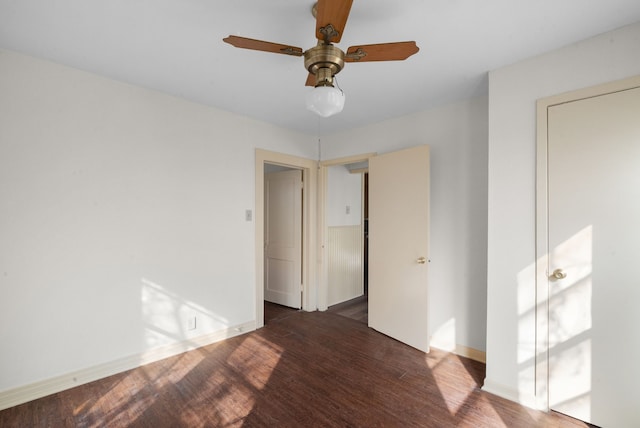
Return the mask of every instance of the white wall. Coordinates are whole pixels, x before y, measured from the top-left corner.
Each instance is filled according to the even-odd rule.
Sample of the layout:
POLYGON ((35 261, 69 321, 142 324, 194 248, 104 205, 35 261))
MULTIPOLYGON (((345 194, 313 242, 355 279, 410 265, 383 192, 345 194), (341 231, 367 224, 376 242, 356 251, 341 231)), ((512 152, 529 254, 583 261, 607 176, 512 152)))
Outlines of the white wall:
POLYGON ((535 104, 537 99, 577 89, 640 74, 640 23, 639 23, 494 71, 490 72, 489 107, 488 290, 487 325, 487 365, 485 389, 523 403, 533 405, 533 364, 535 336, 535 319, 518 313, 518 301, 529 307, 535 305, 534 273, 535 253, 535 177, 536 121, 535 104))
POLYGON ((317 139, 232 114, 0 49, 0 344, 0 391, 5 390, 140 353, 165 345, 205 335, 255 319, 254 222, 245 222, 245 209, 254 209, 254 147, 317 159, 317 139), (188 317, 197 316, 197 330, 186 331, 188 317))
POLYGON ((373 152, 383 153, 427 143, 431 148, 431 226, 429 289, 429 329, 433 335, 432 346, 452 350, 458 345, 485 351, 486 291, 486 245, 487 113, 487 98, 476 98, 440 108, 383 122, 363 128, 322 137, 322 157, 327 160, 352 155, 373 152))
POLYGON ((327 181, 327 226, 352 226, 361 224, 362 208, 362 174, 351 174, 345 165, 336 165, 328 168, 327 181), (347 205, 349 208, 349 213, 347 213, 347 205))

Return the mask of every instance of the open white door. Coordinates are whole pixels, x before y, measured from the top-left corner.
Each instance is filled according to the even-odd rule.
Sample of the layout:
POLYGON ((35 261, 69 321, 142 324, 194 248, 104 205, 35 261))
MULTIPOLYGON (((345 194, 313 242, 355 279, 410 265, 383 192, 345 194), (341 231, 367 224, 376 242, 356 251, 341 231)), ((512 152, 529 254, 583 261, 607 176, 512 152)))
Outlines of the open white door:
POLYGON ((264 300, 275 303, 295 308, 301 308, 302 260, 302 170, 289 170, 265 174, 264 186, 265 221, 265 231, 264 296, 264 300))
POLYGON ((425 352, 429 351, 429 342, 427 324, 427 289, 429 218, 429 146, 420 146, 413 148, 373 157, 369 161, 369 327, 425 352))

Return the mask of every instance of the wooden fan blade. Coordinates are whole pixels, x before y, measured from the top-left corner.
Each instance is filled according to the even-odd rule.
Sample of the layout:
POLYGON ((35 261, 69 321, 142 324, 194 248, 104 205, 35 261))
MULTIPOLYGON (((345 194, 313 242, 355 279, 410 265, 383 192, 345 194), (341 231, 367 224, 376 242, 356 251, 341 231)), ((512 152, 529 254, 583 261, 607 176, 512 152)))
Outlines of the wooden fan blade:
POLYGON ((316 77, 314 74, 310 73, 309 73, 306 81, 305 86, 310 86, 314 87, 316 84, 316 77))
POLYGON ((223 41, 232 45, 235 47, 240 48, 276 53, 298 56, 303 56, 303 51, 301 48, 297 47, 258 40, 237 36, 231 35, 223 39, 223 41))
POLYGON ((349 15, 353 0, 318 0, 317 4, 316 21, 316 39, 324 41, 328 43, 336 43, 340 41, 349 15))
POLYGON ((354 46, 349 47, 345 56, 345 62, 358 62, 381 61, 389 61, 404 60, 419 51, 415 41, 400 42, 354 46))

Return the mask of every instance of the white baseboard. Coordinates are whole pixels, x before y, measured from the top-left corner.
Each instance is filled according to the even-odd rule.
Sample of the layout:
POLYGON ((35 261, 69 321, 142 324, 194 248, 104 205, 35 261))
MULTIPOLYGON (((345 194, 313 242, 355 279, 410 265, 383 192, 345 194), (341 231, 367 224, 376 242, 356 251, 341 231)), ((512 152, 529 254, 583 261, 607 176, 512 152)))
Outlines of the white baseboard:
POLYGON ((537 404, 535 396, 523 393, 504 385, 493 382, 489 379, 485 378, 483 387, 481 389, 484 391, 517 403, 532 409, 547 411, 547 409, 537 404))
POLYGON ((5 409, 52 394, 113 375, 192 350, 204 346, 257 329, 255 321, 250 321, 235 326, 172 344, 159 347, 148 351, 95 366, 75 371, 59 376, 12 389, 0 392, 0 410, 5 409))
POLYGON ((454 349, 447 349, 436 346, 430 346, 436 349, 446 352, 454 353, 454 354, 474 360, 486 364, 486 353, 483 351, 457 344, 454 349))
POLYGON ((489 379, 485 377, 484 384, 481 389, 485 391, 495 395, 515 402, 519 402, 519 395, 517 391, 513 389, 500 384, 494 383, 489 379))
POLYGON ((483 351, 461 345, 456 345, 455 354, 461 356, 486 364, 486 353, 483 351))

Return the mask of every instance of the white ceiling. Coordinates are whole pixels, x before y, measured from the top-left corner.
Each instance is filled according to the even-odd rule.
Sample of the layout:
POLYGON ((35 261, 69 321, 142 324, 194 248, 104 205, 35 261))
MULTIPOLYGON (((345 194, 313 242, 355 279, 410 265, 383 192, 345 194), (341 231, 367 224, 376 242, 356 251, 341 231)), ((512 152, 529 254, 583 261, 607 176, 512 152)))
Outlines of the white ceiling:
POLYGON ((234 48, 221 40, 230 34, 291 45, 307 49, 315 45, 314 20, 310 12, 312 0, 0 0, 0 47, 20 52, 252 117, 284 127, 312 134, 325 134, 423 110, 487 92, 487 71, 507 65, 640 20, 640 0, 355 0, 339 47, 345 50, 350 45, 415 40, 420 48, 420 52, 403 62, 348 63, 337 78, 347 97, 343 113, 323 120, 304 108, 306 71, 301 58, 234 48))

